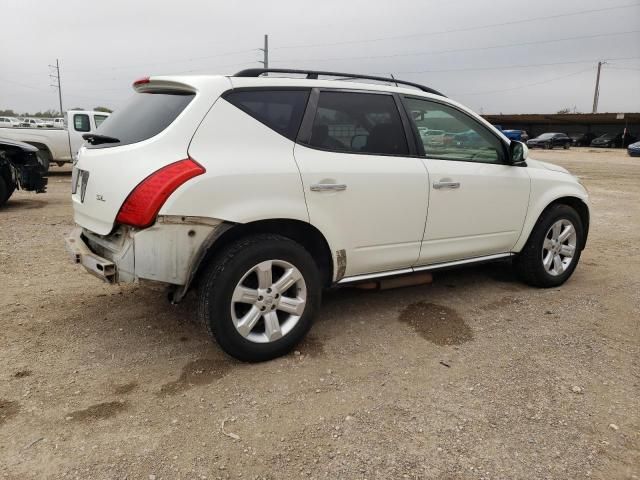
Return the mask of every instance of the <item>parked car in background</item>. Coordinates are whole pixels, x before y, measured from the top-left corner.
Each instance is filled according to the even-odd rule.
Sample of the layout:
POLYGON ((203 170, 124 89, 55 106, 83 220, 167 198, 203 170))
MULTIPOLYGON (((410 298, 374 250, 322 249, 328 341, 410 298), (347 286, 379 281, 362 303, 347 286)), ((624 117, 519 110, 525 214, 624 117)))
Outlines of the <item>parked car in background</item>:
POLYGON ((588 194, 577 178, 561 167, 527 158, 526 145, 506 138, 480 116, 428 87, 389 78, 384 86, 377 77, 304 71, 249 69, 232 76, 166 76, 146 78, 134 83, 135 93, 129 103, 108 119, 80 150, 71 181, 76 228, 65 240, 73 261, 105 281, 122 283, 148 280, 167 285, 172 302, 179 302, 193 284, 198 286, 200 320, 224 351, 244 361, 262 361, 287 353, 306 335, 318 310, 323 288, 512 257, 519 276, 531 286, 558 287, 572 275, 586 242, 589 225, 588 194), (475 132, 476 146, 440 145, 445 132, 475 132), (359 79, 357 83, 317 79, 321 75, 359 79), (301 75, 307 78, 261 77, 266 72, 301 75))
POLYGON ((56 128, 65 128, 65 119, 62 117, 57 118, 53 119, 53 127, 56 128))
POLYGON ((502 130, 502 132, 505 136, 511 140, 526 142, 529 138, 527 132, 523 130, 509 129, 505 130, 502 130))
POLYGON ((23 119, 20 125, 21 127, 36 128, 46 128, 46 124, 40 119, 36 118, 26 118, 24 119, 23 119))
POLYGON ((594 138, 596 138, 596 134, 589 132, 584 133, 573 133, 568 135, 572 141, 572 145, 577 146, 589 146, 594 138))
POLYGON ((543 134, 533 139, 528 140, 527 143, 528 146, 533 148, 537 147, 542 148, 551 149, 555 147, 561 147, 565 149, 569 148, 572 142, 572 141, 566 134, 562 133, 543 133, 543 134))
POLYGON ((84 142, 82 135, 95 132, 97 125, 110 115, 102 112, 70 110, 65 114, 68 118, 68 129, 46 128, 35 130, 24 128, 0 128, 0 136, 30 144, 38 148, 41 156, 49 162, 53 162, 61 166, 72 161, 80 147, 84 142))
POLYGON ((38 155, 38 149, 28 144, 7 139, 0 138, 0 208, 6 203, 16 189, 19 189, 41 193, 45 192, 47 183, 46 172, 49 166, 45 164, 46 161, 38 155))
POLYGON ((622 134, 606 133, 596 138, 591 141, 590 146, 594 147, 607 148, 613 148, 622 146, 622 134))
POLYGON ((628 145, 627 149, 628 155, 629 155, 633 157, 638 156, 640 156, 640 142, 636 142, 629 145, 628 145))
POLYGON ((612 133, 608 133, 596 138, 591 142, 591 146, 595 147, 618 148, 625 147, 637 140, 638 139, 634 136, 630 134, 617 133, 619 134, 612 133))
POLYGON ((440 146, 444 145, 445 141, 445 132, 442 130, 430 129, 426 129, 421 132, 421 137, 425 143, 436 146, 440 146))
POLYGON ((18 119, 14 117, 9 117, 3 116, 5 117, 0 117, 0 127, 16 127, 20 126, 21 121, 18 119))

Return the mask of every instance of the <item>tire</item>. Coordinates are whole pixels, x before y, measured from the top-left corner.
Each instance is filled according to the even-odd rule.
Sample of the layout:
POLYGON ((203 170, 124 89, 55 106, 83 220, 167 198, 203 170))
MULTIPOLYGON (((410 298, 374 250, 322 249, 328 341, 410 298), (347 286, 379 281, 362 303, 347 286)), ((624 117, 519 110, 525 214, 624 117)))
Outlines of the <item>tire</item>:
POLYGON ((552 149, 553 147, 554 146, 550 143, 546 143, 544 147, 546 149, 552 149))
POLYGON ((544 211, 538 220, 527 242, 522 250, 514 260, 514 266, 520 279, 529 285, 544 288, 556 287, 562 284, 571 276, 579 261, 581 253, 581 246, 584 242, 584 228, 579 215, 572 207, 561 204, 556 204, 544 211), (553 239, 548 236, 555 236, 551 230, 553 226, 560 224, 561 232, 565 233, 565 228, 569 224, 573 227, 575 235, 570 236, 566 241, 553 245, 553 239), (573 244, 573 255, 565 266, 565 261, 569 258, 561 253, 573 244), (552 260, 550 267, 552 271, 545 267, 544 260, 549 258, 550 253, 552 260), (562 268, 558 268, 555 259, 556 255, 560 259, 562 268), (556 247, 557 251, 549 250, 556 247))
POLYGON ((4 178, 0 174, 0 207, 2 207, 6 202, 9 198, 12 192, 9 192, 9 189, 7 183, 4 178))
POLYGON ((226 247, 211 260, 203 273, 199 294, 198 316, 205 325, 209 333, 226 353, 242 361, 251 362, 266 361, 283 355, 291 351, 310 329, 321 300, 321 287, 320 272, 310 253, 299 244, 285 237, 269 234, 262 234, 242 239, 226 247), (277 288, 286 274, 292 275, 296 282, 282 289, 277 288), (262 284, 257 274, 259 270, 263 272, 270 271, 274 281, 269 281, 268 276, 262 275, 262 284))
POLYGON ((569 143, 565 143, 563 146, 564 149, 569 149, 570 147, 569 143))

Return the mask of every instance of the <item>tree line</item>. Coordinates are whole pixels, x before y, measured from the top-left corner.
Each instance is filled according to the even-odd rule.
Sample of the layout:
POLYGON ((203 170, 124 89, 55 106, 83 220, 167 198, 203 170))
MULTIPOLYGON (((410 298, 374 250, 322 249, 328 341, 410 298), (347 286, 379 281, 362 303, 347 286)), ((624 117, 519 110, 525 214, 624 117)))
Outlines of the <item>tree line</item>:
MULTIPOLYGON (((43 111, 39 111, 34 113, 24 112, 17 112, 11 109, 6 109, 4 110, 0 110, 0 116, 19 117, 42 118, 52 118, 61 117, 62 115, 60 112, 54 109, 51 109, 43 111)), ((101 112, 112 113, 112 111, 109 107, 97 106, 92 109, 92 110, 101 112)), ((74 107, 69 110, 85 110, 85 108, 81 107, 74 107)))

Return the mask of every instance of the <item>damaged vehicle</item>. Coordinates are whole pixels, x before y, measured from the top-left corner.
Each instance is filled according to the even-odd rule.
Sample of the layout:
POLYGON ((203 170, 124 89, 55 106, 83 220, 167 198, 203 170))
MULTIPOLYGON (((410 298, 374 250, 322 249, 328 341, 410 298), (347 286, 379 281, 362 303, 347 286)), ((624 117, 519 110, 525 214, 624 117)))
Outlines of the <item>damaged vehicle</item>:
POLYGON ((521 280, 535 287, 558 287, 573 274, 585 246, 590 220, 587 192, 578 179, 561 167, 527 158, 528 150, 522 142, 511 141, 474 112, 426 86, 395 79, 341 73, 276 69, 249 69, 233 75, 162 76, 140 79, 133 84, 135 92, 128 104, 108 118, 95 133, 87 133, 73 170, 72 192, 76 228, 65 240, 73 261, 104 281, 149 283, 168 286, 171 302, 180 302, 191 288, 198 294, 198 317, 225 352, 243 361, 262 361, 288 353, 309 331, 325 288, 510 258, 521 280), (474 142, 431 142, 420 133, 426 129, 473 136, 474 142))
POLYGON ((45 193, 47 182, 46 174, 48 170, 48 166, 45 159, 39 156, 38 152, 38 148, 22 142, 0 138, 0 208, 8 201, 16 189, 21 189, 27 191, 33 191, 37 193, 45 193))

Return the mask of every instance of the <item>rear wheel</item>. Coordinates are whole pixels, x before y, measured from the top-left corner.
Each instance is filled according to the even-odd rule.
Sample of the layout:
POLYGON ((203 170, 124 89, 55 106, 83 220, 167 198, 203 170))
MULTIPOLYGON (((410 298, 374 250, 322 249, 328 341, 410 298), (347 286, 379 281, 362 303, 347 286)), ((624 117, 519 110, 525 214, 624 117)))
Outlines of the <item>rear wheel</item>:
POLYGON ((216 256, 206 268, 199 294, 199 317, 224 351, 240 360, 252 362, 269 360, 285 354, 291 350, 308 332, 320 303, 321 284, 319 271, 311 255, 299 244, 287 238, 276 235, 257 235, 239 241, 227 247, 216 256))
POLYGON ((562 204, 558 204, 551 207, 542 214, 523 249, 514 261, 514 265, 520 278, 529 285, 546 288, 561 285, 571 276, 577 265, 581 254, 581 246, 584 240, 584 231, 580 217, 573 208, 562 204))
POLYGON ((565 143, 563 146, 564 149, 568 149, 570 148, 570 144, 569 143, 565 143))

